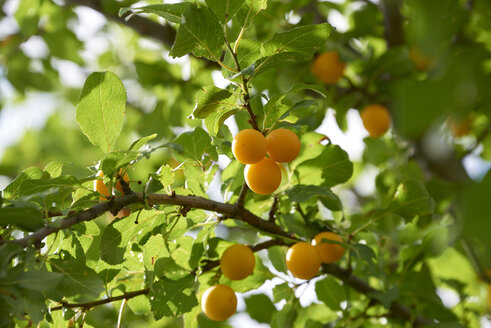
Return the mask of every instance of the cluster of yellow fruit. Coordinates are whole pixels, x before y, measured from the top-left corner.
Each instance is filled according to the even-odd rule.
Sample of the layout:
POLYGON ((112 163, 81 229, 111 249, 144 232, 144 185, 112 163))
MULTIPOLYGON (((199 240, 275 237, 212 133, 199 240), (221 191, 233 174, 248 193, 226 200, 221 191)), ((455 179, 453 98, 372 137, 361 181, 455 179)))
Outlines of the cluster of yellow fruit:
POLYGON ((290 247, 287 252, 286 259, 287 267, 294 277, 307 280, 315 277, 322 263, 333 263, 339 260, 344 255, 344 247, 335 243, 330 243, 325 240, 328 240, 342 243, 343 241, 340 236, 332 232, 321 232, 315 236, 311 243, 303 242, 299 242, 290 247))
POLYGON ((236 159, 240 162, 246 165, 244 173, 245 180, 250 189, 258 194, 265 195, 271 194, 279 187, 282 177, 281 168, 279 163, 287 163, 293 161, 298 155, 300 151, 300 141, 297 135, 292 131, 284 128, 280 128, 270 132, 266 137, 260 132, 254 129, 246 129, 241 131, 234 137, 232 145, 232 151, 236 159))
MULTIPOLYGON (((230 286, 223 284, 218 284, 208 288, 204 293, 201 300, 202 309, 205 315, 209 318, 216 321, 223 321, 228 319, 231 315, 235 313, 237 304, 237 299, 234 291, 230 286)), ((246 245, 236 244, 229 247, 222 255, 220 261, 220 269, 224 276, 231 280, 241 280, 252 274, 255 266, 255 256, 251 249, 246 245)))

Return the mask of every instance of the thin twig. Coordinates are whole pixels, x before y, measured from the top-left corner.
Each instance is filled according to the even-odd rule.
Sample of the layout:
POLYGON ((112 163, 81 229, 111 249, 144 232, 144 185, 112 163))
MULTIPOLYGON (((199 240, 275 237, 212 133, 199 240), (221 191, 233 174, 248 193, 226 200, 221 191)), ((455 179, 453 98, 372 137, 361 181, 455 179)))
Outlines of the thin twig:
POLYGON ((237 202, 237 205, 239 208, 243 208, 244 206, 245 199, 248 189, 249 189, 246 183, 247 182, 244 182, 241 189, 237 202))
POLYGON ((120 300, 127 300, 141 295, 145 295, 149 293, 150 289, 145 287, 144 289, 126 293, 118 296, 105 298, 105 299, 90 302, 82 303, 69 303, 65 301, 60 302, 62 305, 51 308, 51 311, 61 310, 65 308, 81 308, 87 310, 99 305, 101 305, 113 302, 120 300))

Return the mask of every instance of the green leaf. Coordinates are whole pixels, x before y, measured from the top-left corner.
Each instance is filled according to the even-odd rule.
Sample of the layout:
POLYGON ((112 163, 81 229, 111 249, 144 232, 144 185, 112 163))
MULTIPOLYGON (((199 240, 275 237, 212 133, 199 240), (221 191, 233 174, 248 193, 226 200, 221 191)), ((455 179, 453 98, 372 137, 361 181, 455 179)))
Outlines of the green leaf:
POLYGON ((140 150, 140 148, 151 140, 152 140, 157 137, 157 134, 151 134, 153 135, 146 136, 139 139, 134 142, 133 143, 129 148, 130 151, 136 151, 140 150))
POLYGON ((32 289, 37 291, 44 292, 48 291, 56 287, 62 280, 64 276, 62 273, 54 272, 50 272, 45 269, 39 270, 35 270, 32 268, 29 270, 21 273, 18 277, 15 283, 24 288, 32 289))
POLYGON ((226 119, 241 110, 236 107, 224 106, 220 108, 219 107, 218 111, 207 116, 205 120, 205 125, 208 131, 213 135, 217 135, 220 129, 223 125, 226 119))
POLYGON ((23 35, 28 36, 34 35, 37 29, 40 17, 41 0, 23 0, 19 2, 16 12, 15 12, 14 16, 18 24, 23 35))
POLYGON ((40 168, 36 167, 30 167, 21 172, 3 191, 3 198, 10 199, 17 198, 20 196, 19 189, 22 184, 25 180, 32 179, 39 179, 43 176, 43 172, 40 168))
POLYGON ((186 163, 184 167, 184 175, 186 179, 187 187, 194 195, 203 197, 207 197, 205 190, 204 172, 200 166, 190 163, 186 163))
POLYGON ((448 246, 450 241, 450 235, 448 227, 440 227, 435 229, 430 230, 425 236, 422 243, 422 250, 427 257, 437 257, 441 256, 448 246))
POLYGON ((45 41, 49 49, 52 56, 71 61, 80 65, 84 65, 84 61, 79 54, 79 50, 83 50, 84 43, 78 39, 76 35, 71 31, 67 29, 60 29, 58 30, 52 30, 43 34, 44 41, 45 41))
POLYGON ((253 319, 260 323, 270 323, 272 315, 276 312, 276 309, 269 297, 263 294, 256 294, 249 297, 245 298, 247 312, 250 316, 253 319))
POLYGON ((181 57, 191 52, 198 57, 204 57, 211 60, 219 61, 221 56, 224 40, 223 31, 216 16, 206 7, 198 7, 194 4, 191 4, 184 13, 175 41, 169 54, 174 57, 181 57))
POLYGON ((292 328, 294 322, 297 315, 297 311, 295 305, 296 304, 287 304, 279 311, 275 311, 272 316, 271 323, 271 328, 292 328))
POLYGON ((119 169, 128 166, 131 162, 135 160, 139 157, 140 153, 136 151, 114 151, 107 153, 101 161, 100 167, 106 176, 113 177, 117 173, 119 169))
POLYGON ((338 211, 342 209, 342 205, 340 200, 338 196, 332 192, 330 188, 326 187, 319 186, 305 185, 295 185, 294 187, 286 191, 286 193, 291 201, 295 202, 300 203, 306 202, 313 198, 317 198, 329 209, 334 211, 338 211))
POLYGON ((154 284, 149 296, 152 310, 154 317, 158 320, 163 317, 177 317, 192 310, 198 303, 198 302, 194 288, 195 275, 190 275, 178 280, 172 280, 164 277, 154 284))
POLYGON ((408 180, 399 185, 396 195, 394 199, 389 206, 389 210, 402 216, 409 221, 417 215, 425 215, 433 213, 435 204, 425 187, 423 183, 415 180, 408 180))
POLYGON ((12 225, 28 231, 34 231, 41 228, 43 225, 43 215, 40 209, 28 203, 21 205, 23 207, 11 206, 0 208, 0 225, 12 225))
MULTIPOLYGON (((102 260, 109 264, 115 265, 123 262, 126 249, 127 243, 123 243, 122 236, 121 232, 117 230, 113 225, 119 221, 114 220, 111 224, 107 226, 102 236, 99 249, 100 257, 102 260)), ((130 220, 123 220, 127 222, 130 222, 130 220)))
POLYGON ((267 9, 267 0, 246 0, 240 9, 236 16, 236 18, 239 24, 243 29, 247 29, 252 23, 255 17, 261 11, 267 9))
MULTIPOLYGON (((484 254, 491 254, 491 238, 489 238, 489 233, 491 226, 491 220, 489 220, 489 213, 491 213, 491 203, 488 198, 489 192, 491 189, 491 169, 480 183, 473 183, 464 189, 462 197, 459 203, 462 209, 463 229, 464 236, 471 240, 475 241, 484 246, 484 254)), ((491 262, 488 259, 488 266, 491 262)))
POLYGON ((83 188, 80 182, 75 177, 71 176, 62 176, 50 179, 48 178, 35 179, 35 180, 28 179, 24 180, 18 189, 19 195, 30 195, 47 191, 53 188, 57 188, 61 192, 70 192, 77 188, 83 188))
POLYGON ((22 249, 19 245, 10 243, 7 243, 0 246, 0 279, 5 277, 11 261, 13 257, 22 251, 22 249))
POLYGON ((399 288, 396 286, 394 286, 391 288, 386 292, 368 293, 369 296, 377 300, 387 309, 389 309, 391 304, 399 298, 399 288))
POLYGON ((281 65, 286 61, 293 60, 303 60, 310 59, 317 49, 322 48, 332 31, 332 27, 327 23, 322 24, 301 26, 281 33, 277 33, 269 40, 264 42, 261 53, 262 57, 257 63, 255 71, 255 75, 257 75, 267 70, 267 69, 281 65))
POLYGON ((364 140, 366 147, 363 154, 363 158, 366 162, 371 163, 375 165, 382 165, 390 161, 394 156, 395 151, 394 147, 391 147, 387 139, 381 138, 365 138, 364 140))
POLYGON ((104 283, 94 270, 88 268, 85 264, 78 260, 74 260, 70 258, 66 258, 62 259, 54 259, 50 260, 53 271, 63 273, 63 278, 56 288, 50 290, 50 298, 56 300, 60 300, 64 298, 73 298, 78 301, 84 302, 91 301, 98 299, 101 293, 104 289, 104 283))
POLYGON ((96 72, 89 75, 82 90, 76 110, 76 119, 82 131, 94 145, 99 147, 105 153, 109 152, 115 148, 116 141, 122 129, 125 111, 126 93, 124 86, 116 74, 109 72, 96 72))
POLYGON ((51 178, 56 178, 60 176, 62 172, 63 166, 66 164, 73 164, 65 161, 53 161, 49 163, 44 167, 43 171, 48 173, 49 174, 51 178))
POLYGON ((288 112, 296 109, 295 107, 285 106, 284 101, 288 96, 296 94, 304 90, 310 90, 315 92, 324 97, 326 97, 325 88, 318 85, 314 85, 299 83, 297 83, 284 93, 277 95, 272 96, 264 108, 265 113, 263 126, 271 128, 276 124, 281 117, 286 117, 288 112))
POLYGON ((188 159, 199 161, 203 160, 203 155, 208 155, 211 159, 217 160, 217 156, 216 149, 211 143, 211 139, 207 132, 198 126, 194 131, 191 131, 180 134, 175 140, 175 142, 183 147, 183 156, 177 156, 183 158, 183 160, 188 159))
POLYGON ((188 272, 178 265, 175 262, 170 256, 165 243, 164 239, 161 234, 157 234, 150 237, 150 238, 143 248, 143 260, 146 271, 154 272, 156 277, 160 277, 164 276, 171 279, 178 279, 182 278, 188 274, 188 272))
POLYGON ((351 254, 355 257, 361 258, 371 265, 375 266, 374 260, 377 258, 375 253, 372 248, 366 245, 357 243, 359 244, 354 244, 354 252, 351 254))
POLYGON ((107 226, 102 235, 99 247, 100 258, 106 262, 106 263, 114 265, 122 263, 125 259, 125 253, 129 249, 128 245, 133 238, 139 234, 142 230, 151 228, 152 225, 162 219, 163 215, 159 215, 158 212, 150 211, 144 211, 139 217, 138 224, 135 224, 134 220, 125 218, 121 219, 116 219, 107 226))
POLYGON ((131 11, 136 14, 145 13, 150 13, 155 14, 169 21, 170 22, 178 24, 181 23, 183 13, 186 11, 190 4, 186 2, 181 3, 167 4, 162 4, 150 5, 136 8, 126 7, 119 9, 119 16, 121 17, 129 11, 131 11))
POLYGON ((277 216, 278 221, 280 222, 282 226, 286 227, 288 232, 292 232, 299 236, 307 238, 311 238, 316 235, 316 229, 306 224, 305 220, 301 216, 298 212, 292 213, 294 214, 288 213, 283 213, 277 216))
POLYGON ((161 166, 158 172, 158 180, 162 185, 166 191, 166 192, 170 193, 173 189, 171 187, 174 181, 174 174, 173 170, 171 166, 167 164, 161 166))
POLYGON ((253 274, 242 280, 238 281, 233 281, 229 280, 224 277, 221 278, 221 282, 223 280, 225 284, 229 285, 235 291, 241 293, 255 289, 259 288, 267 280, 271 279, 275 277, 256 255, 256 264, 254 269, 253 274))
POLYGON ((344 288, 340 284, 337 280, 331 277, 327 277, 323 279, 316 282, 315 287, 316 292, 319 299, 323 302, 330 308, 334 310, 341 310, 340 303, 346 299, 346 293, 344 288))
MULTIPOLYGON (((247 39, 242 39, 237 48, 237 52, 236 54, 242 74, 252 75, 254 71, 253 63, 257 61, 261 56, 261 44, 259 41, 247 39)), ((235 67, 236 63, 233 57, 229 51, 226 51, 224 59, 224 63, 230 67, 235 67)), ((241 77, 223 68, 222 71, 223 76, 231 80, 237 80, 241 77)))
POLYGON ((268 249, 268 257, 276 270, 280 272, 286 273, 287 272, 286 259, 286 253, 287 251, 286 247, 280 246, 273 246, 268 249))
POLYGON ((196 97, 196 106, 193 112, 193 117, 203 119, 212 113, 218 110, 228 109, 237 107, 235 99, 232 95, 232 93, 227 90, 218 88, 214 86, 199 90, 196 97))
POLYGON ((235 15, 239 10, 243 4, 244 4, 245 0, 205 0, 205 1, 209 8, 213 10, 221 23, 226 23, 235 16, 235 15))
POLYGON ((334 311, 330 310, 326 305, 322 304, 312 304, 306 307, 302 307, 298 309, 298 313, 297 317, 295 321, 295 328, 322 328, 328 326, 333 323, 338 319, 338 314, 334 311))
POLYGON ((273 299, 274 303, 278 303, 282 300, 286 300, 288 304, 295 296, 294 292, 292 288, 288 286, 287 282, 277 285, 273 288, 273 299))
POLYGON ((347 153, 337 145, 330 145, 325 147, 321 154, 315 158, 304 162, 299 165, 297 169, 299 175, 300 183, 303 184, 319 185, 321 184, 330 187, 348 181, 353 173, 353 163, 350 161, 347 153))

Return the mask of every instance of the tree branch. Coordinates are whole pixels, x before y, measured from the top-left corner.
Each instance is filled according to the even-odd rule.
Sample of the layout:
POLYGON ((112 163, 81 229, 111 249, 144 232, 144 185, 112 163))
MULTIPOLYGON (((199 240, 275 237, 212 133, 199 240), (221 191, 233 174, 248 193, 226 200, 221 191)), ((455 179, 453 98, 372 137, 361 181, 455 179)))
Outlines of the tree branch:
POLYGON ((385 37, 387 44, 388 48, 391 48, 400 45, 404 44, 404 35, 402 27, 403 18, 400 9, 402 4, 400 0, 382 0, 379 5, 381 11, 383 15, 383 19, 385 28, 385 37))
POLYGON ((142 295, 148 294, 150 290, 148 287, 144 289, 131 292, 125 293, 121 295, 113 297, 109 297, 104 299, 85 303, 70 303, 63 301, 60 302, 62 305, 51 308, 51 311, 61 310, 65 308, 80 308, 88 310, 96 306, 105 304, 113 302, 120 300, 125 300, 133 298, 142 295))
MULTIPOLYGON (((290 239, 296 239, 294 235, 283 230, 277 225, 271 222, 262 219, 246 209, 235 204, 222 203, 201 197, 177 195, 157 194, 147 194, 147 201, 149 205, 159 205, 163 204, 172 205, 177 205, 211 211, 223 214, 227 217, 238 219, 258 229, 268 233, 290 239)), ((0 244, 9 243, 14 243, 26 248, 30 243, 37 244, 41 242, 45 237, 60 230, 68 228, 78 223, 92 220, 106 212, 116 213, 124 207, 134 203, 144 203, 143 193, 133 193, 128 195, 113 198, 107 202, 100 203, 86 210, 68 216, 50 225, 47 225, 24 238, 13 240, 0 240, 0 244)))

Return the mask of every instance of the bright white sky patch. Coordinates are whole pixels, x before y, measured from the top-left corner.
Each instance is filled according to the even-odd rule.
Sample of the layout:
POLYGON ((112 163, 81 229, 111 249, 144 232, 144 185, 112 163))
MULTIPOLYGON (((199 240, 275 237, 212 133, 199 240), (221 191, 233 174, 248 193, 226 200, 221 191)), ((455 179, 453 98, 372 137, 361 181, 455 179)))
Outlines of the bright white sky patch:
POLYGON ((336 123, 335 116, 335 112, 330 108, 326 113, 326 115, 321 125, 315 131, 328 136, 332 143, 338 145, 349 154, 350 160, 354 161, 358 161, 361 159, 365 146, 363 140, 368 134, 364 128, 361 119, 357 110, 350 109, 347 114, 347 122, 348 128, 345 134, 343 133, 336 123))

